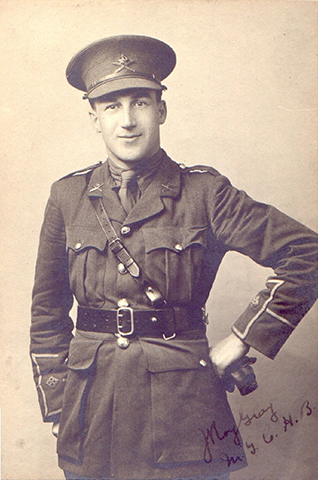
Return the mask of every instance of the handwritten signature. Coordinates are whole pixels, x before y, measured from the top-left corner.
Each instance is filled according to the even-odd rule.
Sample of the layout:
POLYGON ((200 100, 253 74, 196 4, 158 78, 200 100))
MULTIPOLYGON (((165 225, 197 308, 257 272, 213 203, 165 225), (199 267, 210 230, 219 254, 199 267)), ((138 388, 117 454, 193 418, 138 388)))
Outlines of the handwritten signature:
MULTIPOLYGON (((215 420, 211 424, 206 430, 200 429, 199 430, 203 436, 205 442, 204 446, 203 459, 206 463, 211 463, 213 459, 213 447, 217 441, 221 442, 226 439, 232 436, 233 443, 237 446, 243 446, 239 432, 239 429, 242 425, 248 427, 254 422, 260 419, 268 412, 270 422, 282 424, 284 434, 297 424, 305 417, 310 417, 313 413, 316 407, 312 406, 309 400, 305 400, 302 404, 299 410, 299 418, 294 417, 289 413, 286 415, 280 415, 274 407, 272 402, 267 406, 259 411, 250 415, 240 412, 239 417, 238 426, 235 425, 230 429, 224 431, 219 429, 215 420), (278 422, 281 418, 282 422, 278 422)), ((228 467, 236 463, 245 459, 244 455, 230 456, 224 452, 218 457, 227 463, 228 467)), ((275 438, 278 438, 279 434, 268 434, 262 433, 261 436, 264 444, 269 444, 273 442, 275 438)), ((245 445, 251 455, 255 455, 258 449, 254 441, 252 442, 245 442, 245 445)))
MULTIPOLYGON (((205 440, 205 445, 203 458, 206 463, 211 463, 213 459, 212 451, 212 447, 215 443, 216 440, 222 441, 227 438, 231 434, 233 434, 233 441, 236 446, 241 446, 241 440, 239 434, 239 429, 235 424, 232 429, 226 430, 222 433, 218 429, 214 420, 210 427, 204 431, 203 429, 199 429, 203 436, 205 440)), ((231 457, 234 463, 236 463, 236 459, 231 457)))
MULTIPOLYGON (((280 417, 282 421, 281 422, 284 434, 289 431, 299 423, 305 417, 311 417, 316 407, 311 405, 309 400, 305 400, 302 404, 299 410, 299 415, 293 416, 289 413, 286 415, 279 415, 274 409, 271 403, 266 409, 260 411, 259 413, 269 411, 272 413, 270 419, 272 423, 277 423, 280 417)), ((262 444, 263 443, 267 445, 271 443, 278 438, 281 432, 267 434, 263 433, 261 435, 262 444)), ((257 444, 253 441, 251 442, 245 442, 246 447, 251 455, 255 455, 258 449, 257 444)), ((249 420, 261 418, 262 415, 258 414, 257 415, 253 414, 252 417, 248 417, 247 422, 243 424, 248 427, 252 423, 249 420)), ((240 423, 242 424, 241 418, 243 418, 240 413, 240 423)))
POLYGON ((275 410, 272 403, 267 407, 262 409, 257 413, 253 413, 251 416, 240 413, 240 416, 238 424, 238 429, 243 423, 245 426, 249 426, 253 423, 252 422, 253 419, 257 420, 264 416, 267 412, 271 412, 270 420, 274 423, 278 422, 279 418, 276 411, 275 410))

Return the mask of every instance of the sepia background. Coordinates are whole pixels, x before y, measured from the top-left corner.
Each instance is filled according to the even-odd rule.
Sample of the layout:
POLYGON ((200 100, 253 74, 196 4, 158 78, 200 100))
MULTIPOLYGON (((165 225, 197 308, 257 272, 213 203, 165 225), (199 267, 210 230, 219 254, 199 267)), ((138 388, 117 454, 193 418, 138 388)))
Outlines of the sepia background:
MULTIPOLYGON (((177 68, 165 82, 169 89, 164 95, 168 105, 168 119, 162 129, 162 145, 173 159, 188 165, 209 164, 230 178, 234 185, 245 190, 255 199, 271 204, 318 231, 317 99, 318 3, 313 1, 214 0, 0 0, 1 88, 1 266, 1 362, 2 480, 61 480, 63 476, 57 465, 54 440, 48 424, 42 424, 28 356, 30 300, 39 233, 50 185, 61 176, 105 158, 102 140, 92 129, 81 93, 70 87, 65 79, 65 68, 72 55, 87 44, 108 35, 127 34, 144 34, 159 38, 172 46, 178 55, 177 68)), ((258 390, 245 398, 236 393, 229 395, 235 417, 256 414, 250 425, 241 426, 250 467, 232 475, 234 480, 314 480, 317 476, 318 407, 317 384, 317 307, 314 307, 293 334, 274 362, 253 351, 258 358, 255 368, 259 384, 258 390), (271 411, 277 411, 278 422, 271 421, 271 411)), ((212 345, 229 333, 230 326, 262 286, 270 271, 237 254, 229 253, 223 263, 208 305, 210 322, 209 337, 212 345)))

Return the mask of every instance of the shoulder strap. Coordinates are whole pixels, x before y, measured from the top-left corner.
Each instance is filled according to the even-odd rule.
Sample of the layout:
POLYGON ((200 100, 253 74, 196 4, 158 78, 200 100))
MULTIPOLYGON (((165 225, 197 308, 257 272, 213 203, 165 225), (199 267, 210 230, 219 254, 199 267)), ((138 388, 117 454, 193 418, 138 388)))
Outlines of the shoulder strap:
POLYGON ((60 180, 62 180, 70 177, 84 175, 88 173, 92 173, 93 170, 102 165, 102 163, 104 162, 100 161, 95 164, 94 164, 82 169, 74 171, 62 177, 60 180))
POLYGON ((145 274, 141 272, 140 268, 136 262, 131 256, 120 239, 118 237, 116 232, 111 223, 101 198, 91 198, 92 203, 99 223, 105 235, 109 242, 109 247, 120 263, 122 263, 143 292, 144 292, 154 308, 159 308, 166 304, 166 301, 156 286, 149 279, 145 274))
POLYGON ((191 166, 189 167, 184 164, 179 164, 182 173, 187 173, 191 174, 196 173, 202 174, 207 173, 214 176, 219 176, 220 174, 217 170, 210 166, 200 165, 191 166))

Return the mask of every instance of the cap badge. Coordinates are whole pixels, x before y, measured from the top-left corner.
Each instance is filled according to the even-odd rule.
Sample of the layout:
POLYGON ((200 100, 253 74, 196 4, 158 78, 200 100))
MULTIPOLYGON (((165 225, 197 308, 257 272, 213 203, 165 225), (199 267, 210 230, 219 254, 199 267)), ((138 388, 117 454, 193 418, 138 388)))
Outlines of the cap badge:
POLYGON ((117 73, 118 73, 125 69, 129 70, 130 71, 135 72, 135 70, 129 67, 134 63, 136 63, 135 62, 131 60, 125 55, 121 55, 117 62, 113 62, 113 65, 119 66, 119 68, 114 72, 117 73))

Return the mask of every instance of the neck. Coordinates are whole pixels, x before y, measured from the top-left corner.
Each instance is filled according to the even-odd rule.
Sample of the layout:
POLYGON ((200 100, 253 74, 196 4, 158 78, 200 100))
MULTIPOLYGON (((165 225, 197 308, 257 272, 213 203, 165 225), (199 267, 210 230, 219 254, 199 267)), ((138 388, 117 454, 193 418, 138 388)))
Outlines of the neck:
POLYGON ((143 162, 144 160, 129 161, 125 161, 117 158, 112 155, 109 155, 108 158, 109 162, 110 162, 121 169, 126 170, 128 170, 135 169, 137 165, 143 162))
POLYGON ((154 161, 161 156, 162 151, 160 147, 159 148, 156 153, 152 155, 148 158, 143 158, 139 160, 132 161, 128 161, 122 160, 118 158, 111 154, 109 154, 108 159, 109 163, 123 170, 137 170, 141 168, 146 164, 150 162, 154 161))

